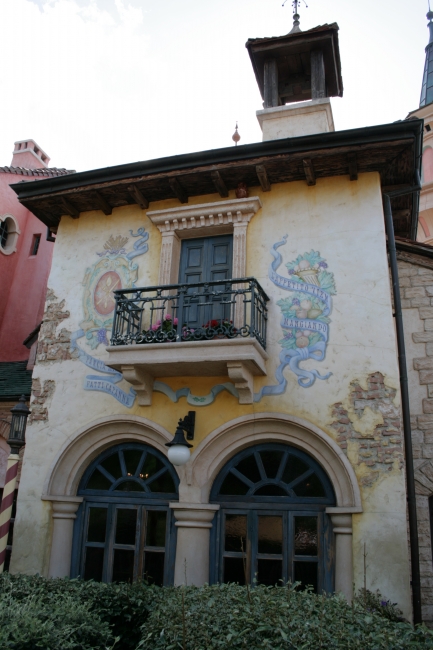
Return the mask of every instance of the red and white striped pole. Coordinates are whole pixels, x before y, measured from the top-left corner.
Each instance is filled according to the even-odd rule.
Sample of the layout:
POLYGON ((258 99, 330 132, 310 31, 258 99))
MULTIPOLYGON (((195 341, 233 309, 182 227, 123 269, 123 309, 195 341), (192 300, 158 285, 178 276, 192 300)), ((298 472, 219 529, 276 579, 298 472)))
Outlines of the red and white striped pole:
POLYGON ((18 470, 19 456, 18 454, 11 453, 8 459, 6 476, 0 510, 0 575, 3 571, 6 557, 7 542, 9 533, 12 510, 18 470))
POLYGON ((10 526, 14 495, 17 480, 19 457, 19 449, 25 445, 25 433, 28 416, 30 412, 26 404, 26 397, 22 395, 17 405, 11 409, 12 416, 8 441, 11 451, 8 459, 6 477, 0 509, 0 575, 4 570, 7 543, 10 526))

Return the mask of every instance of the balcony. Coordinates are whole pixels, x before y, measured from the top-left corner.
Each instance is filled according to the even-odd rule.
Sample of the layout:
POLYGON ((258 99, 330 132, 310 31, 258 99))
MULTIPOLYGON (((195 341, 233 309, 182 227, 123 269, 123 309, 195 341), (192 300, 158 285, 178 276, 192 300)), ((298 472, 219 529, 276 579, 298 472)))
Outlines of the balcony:
POLYGON ((265 362, 268 356, 266 352, 267 296, 255 278, 242 278, 202 283, 167 285, 115 291, 116 306, 112 332, 111 344, 107 349, 109 354, 108 365, 121 372, 137 391, 139 404, 144 405, 151 404, 154 378, 162 377, 187 376, 228 376, 234 383, 239 395, 239 403, 253 403, 253 376, 266 375, 265 362))

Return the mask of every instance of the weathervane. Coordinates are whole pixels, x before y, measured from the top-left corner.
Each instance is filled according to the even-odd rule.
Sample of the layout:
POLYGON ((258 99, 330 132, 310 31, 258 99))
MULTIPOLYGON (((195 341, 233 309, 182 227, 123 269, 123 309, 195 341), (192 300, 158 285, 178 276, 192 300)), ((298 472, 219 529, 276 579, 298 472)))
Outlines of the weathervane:
MULTIPOLYGON (((306 2, 306 0, 292 0, 293 12, 293 27, 290 33, 299 32, 301 31, 299 25, 300 24, 299 19, 300 17, 298 11, 298 5, 300 5, 302 1, 308 9, 308 6, 306 2)), ((284 0, 282 7, 286 4, 287 0, 284 0)))

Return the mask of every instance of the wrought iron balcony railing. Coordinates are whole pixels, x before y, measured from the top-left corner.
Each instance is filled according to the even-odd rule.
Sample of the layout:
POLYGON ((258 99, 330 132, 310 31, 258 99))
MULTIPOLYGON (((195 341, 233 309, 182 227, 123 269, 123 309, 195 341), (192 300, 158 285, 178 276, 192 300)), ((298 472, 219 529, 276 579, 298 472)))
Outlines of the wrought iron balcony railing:
POLYGON ((267 301, 268 297, 256 279, 252 278, 240 278, 190 284, 166 285, 115 291, 116 305, 111 341, 111 345, 144 344, 170 342, 203 341, 221 338, 252 337, 256 338, 264 349, 266 348, 267 301))

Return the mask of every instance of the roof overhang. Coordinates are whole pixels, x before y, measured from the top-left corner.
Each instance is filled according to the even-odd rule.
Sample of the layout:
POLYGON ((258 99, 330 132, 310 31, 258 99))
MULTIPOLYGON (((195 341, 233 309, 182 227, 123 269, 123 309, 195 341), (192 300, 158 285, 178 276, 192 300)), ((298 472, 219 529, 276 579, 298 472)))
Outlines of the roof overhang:
MULTIPOLYGON (((266 191, 274 184, 295 181, 309 181, 334 176, 349 175, 354 181, 359 173, 376 172, 380 173, 382 186, 389 190, 414 185, 416 171, 421 172, 423 120, 414 119, 385 125, 292 138, 268 141, 246 145, 212 150, 93 170, 31 183, 20 183, 11 185, 21 202, 52 230, 56 229, 63 214, 77 217, 83 212, 102 209, 108 215, 114 208, 137 203, 145 210, 151 203, 176 197, 185 204, 189 197, 219 193, 223 198, 241 182, 246 183, 248 187, 261 187, 266 191)), ((418 214, 418 202, 416 194, 392 199, 396 234, 415 239, 418 214)))

